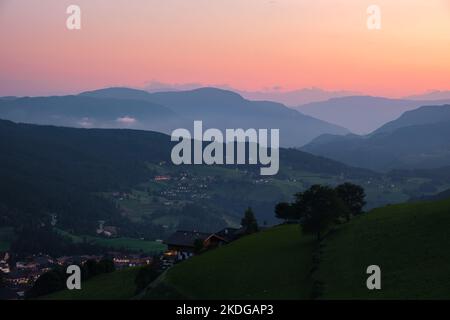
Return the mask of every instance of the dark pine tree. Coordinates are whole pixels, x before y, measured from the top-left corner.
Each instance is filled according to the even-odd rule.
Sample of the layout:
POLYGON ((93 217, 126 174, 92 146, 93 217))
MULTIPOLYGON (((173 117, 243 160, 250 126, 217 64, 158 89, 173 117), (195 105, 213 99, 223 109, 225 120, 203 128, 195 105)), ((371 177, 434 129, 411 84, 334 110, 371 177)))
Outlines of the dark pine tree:
POLYGON ((249 206, 245 212, 243 219, 241 220, 241 224, 244 229, 246 234, 249 234, 257 232, 259 228, 258 229, 258 224, 252 209, 249 206))

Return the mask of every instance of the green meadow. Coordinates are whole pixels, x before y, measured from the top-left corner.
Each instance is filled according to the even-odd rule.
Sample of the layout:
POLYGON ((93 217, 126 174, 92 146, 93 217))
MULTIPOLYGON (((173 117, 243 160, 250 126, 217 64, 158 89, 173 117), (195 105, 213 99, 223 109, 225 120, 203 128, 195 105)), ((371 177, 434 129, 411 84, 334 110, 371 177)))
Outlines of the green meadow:
POLYGON ((448 299, 450 295, 450 232, 450 199, 434 202, 411 203, 388 206, 371 211, 370 213, 355 219, 351 223, 344 225, 326 239, 319 268, 316 277, 325 284, 323 298, 332 299, 448 299), (370 265, 377 265, 381 268, 382 290, 368 291, 366 285, 366 268, 370 265))
POLYGON ((314 245, 313 239, 308 236, 302 236, 299 228, 296 224, 270 229, 241 239, 235 242, 193 258, 177 265, 168 271, 161 285, 174 291, 179 296, 195 299, 308 299, 311 289, 309 274, 312 265, 311 257, 314 245))
POLYGON ((322 283, 318 299, 448 299, 450 295, 450 232, 450 199, 444 201, 400 204, 375 209, 344 224, 335 227, 322 242, 319 249, 312 238, 301 234, 300 228, 296 225, 279 226, 241 239, 231 244, 193 258, 170 269, 156 288, 151 288, 147 294, 147 298, 155 298, 154 292, 162 292, 173 291, 176 295, 194 299, 309 299, 313 290, 313 283, 322 283), (378 265, 381 269, 382 290, 368 290, 366 286, 367 275, 366 270, 369 265, 378 265), (315 252, 315 268, 313 268, 313 252, 315 252))

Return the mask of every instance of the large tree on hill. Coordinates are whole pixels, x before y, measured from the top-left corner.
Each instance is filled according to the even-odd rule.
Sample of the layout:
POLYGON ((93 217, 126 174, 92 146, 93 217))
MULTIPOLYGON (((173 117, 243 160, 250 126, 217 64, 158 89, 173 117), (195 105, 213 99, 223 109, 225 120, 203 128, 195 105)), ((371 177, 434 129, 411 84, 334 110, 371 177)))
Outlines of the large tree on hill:
POLYGON ((252 209, 249 206, 245 212, 244 216, 241 221, 241 224, 246 234, 249 234, 257 232, 259 228, 258 229, 258 224, 252 209))
POLYGON ((318 242, 319 240, 320 242, 322 234, 337 217, 342 216, 347 209, 344 203, 338 196, 335 190, 327 186, 314 185, 309 189, 295 195, 296 199, 295 204, 301 218, 300 222, 302 227, 303 232, 316 234, 318 242))
POLYGON ((336 187, 335 189, 338 196, 345 204, 348 208, 348 214, 346 215, 347 221, 350 219, 350 215, 356 215, 361 214, 366 203, 365 198, 366 197, 365 190, 361 186, 350 183, 347 182, 336 187))

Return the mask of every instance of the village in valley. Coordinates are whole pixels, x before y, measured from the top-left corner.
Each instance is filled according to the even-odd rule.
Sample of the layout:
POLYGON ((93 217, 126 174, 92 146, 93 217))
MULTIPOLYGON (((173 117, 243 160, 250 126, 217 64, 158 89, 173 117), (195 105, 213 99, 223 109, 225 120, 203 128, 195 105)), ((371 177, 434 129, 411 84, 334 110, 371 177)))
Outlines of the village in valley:
POLYGON ((1 295, 0 299, 24 299, 27 290, 31 289, 33 285, 39 277, 57 267, 66 267, 70 265, 82 265, 89 261, 94 261, 98 262, 104 259, 109 259, 113 261, 116 270, 147 265, 153 263, 154 257, 141 254, 135 254, 110 251, 102 255, 92 255, 66 256, 55 258, 45 254, 29 256, 19 261, 15 261, 9 252, 0 252, 0 270, 3 274, 5 287, 0 290, 1 295))
POLYGON ((139 267, 151 265, 155 265, 161 272, 174 265, 204 251, 213 249, 231 242, 245 234, 242 228, 225 228, 215 233, 209 233, 194 231, 178 230, 171 235, 163 242, 167 249, 157 254, 149 255, 142 253, 137 253, 113 251, 108 251, 101 255, 87 255, 65 256, 55 258, 45 254, 27 256, 26 258, 16 261, 9 251, 0 252, 0 271, 3 275, 5 285, 0 292, 1 296, 0 299, 22 299, 26 298, 26 293, 33 285, 39 277, 57 267, 61 267, 65 268, 70 265, 77 265, 81 266, 85 264, 89 261, 99 262, 106 259, 113 262, 115 270, 121 270, 127 268, 139 267))
MULTIPOLYGON (((105 221, 98 221, 95 238, 90 236, 84 236, 82 241, 97 239, 104 242, 105 246, 104 253, 100 254, 66 255, 68 256, 53 257, 47 254, 38 254, 30 255, 17 259, 11 250, 0 251, 0 271, 3 276, 4 285, 0 292, 0 299, 25 299, 27 291, 31 289, 39 277, 57 267, 66 267, 70 265, 83 265, 90 261, 112 260, 115 270, 150 265, 155 265, 162 271, 172 266, 176 263, 185 260, 202 251, 208 250, 228 243, 238 238, 242 233, 242 229, 226 227, 214 233, 202 232, 194 229, 188 230, 178 230, 170 231, 173 226, 161 225, 166 232, 165 240, 154 239, 153 243, 160 243, 153 252, 144 251, 138 247, 134 248, 122 247, 108 248, 108 242, 123 239, 119 227, 112 225, 107 225, 105 221)), ((112 192, 109 196, 119 205, 137 202, 144 203, 148 199, 152 206, 152 211, 157 207, 176 207, 183 203, 191 203, 198 200, 211 198, 207 191, 210 185, 220 178, 216 176, 194 176, 182 172, 176 175, 155 175, 150 182, 153 188, 148 189, 144 198, 140 192, 112 192)), ((57 229, 58 220, 56 215, 52 215, 51 224, 61 235, 69 237, 76 241, 81 241, 78 237, 61 230, 57 229)), ((145 239, 131 239, 132 241, 145 243, 145 239)))
MULTIPOLYGON (((113 201, 123 214, 138 222, 147 219, 162 230, 151 240, 148 236, 136 239, 126 239, 119 227, 102 220, 94 232, 95 236, 77 236, 58 229, 58 215, 52 215, 51 224, 60 234, 76 241, 89 241, 104 245, 104 249, 101 254, 85 254, 54 257, 46 254, 34 254, 17 259, 14 253, 9 250, 0 251, 0 271, 3 276, 4 287, 0 290, 1 299, 25 299, 27 291, 31 289, 39 277, 58 266, 64 268, 74 264, 82 266, 89 261, 99 262, 106 259, 113 262, 114 270, 153 265, 161 272, 195 255, 227 244, 239 238, 245 234, 240 222, 245 204, 251 203, 252 198, 273 198, 282 199, 288 194, 292 195, 294 190, 303 188, 314 182, 331 182, 318 175, 305 178, 301 176, 289 175, 284 179, 264 178, 251 172, 218 168, 193 173, 181 171, 169 172, 161 170, 165 164, 159 164, 159 171, 147 182, 131 190, 104 193, 103 196, 113 201), (205 219, 197 219, 194 224, 186 223, 183 213, 189 205, 194 205, 193 209, 204 215, 205 219), (221 211, 211 205, 218 202, 225 208, 233 202, 235 206, 221 211), (148 243, 155 244, 155 250, 142 250, 142 245, 148 243), (248 193, 241 203, 226 200, 242 198, 243 191, 248 193), (281 186, 282 194, 272 192, 274 186, 281 186), (215 225, 208 224, 212 217, 222 222, 215 225), (115 241, 121 243, 125 239, 124 245, 111 245, 115 241), (212 229, 216 232, 204 232, 212 229), (233 195, 238 192, 238 197, 233 195)), ((388 180, 380 181, 369 179, 364 182, 370 192, 371 188, 385 188, 384 196, 397 193, 397 187, 388 180)), ((273 217, 273 206, 269 206, 267 210, 269 215, 273 217)), ((346 177, 334 177, 337 183, 346 177)), ((264 229, 266 224, 264 220, 260 229, 264 229)))

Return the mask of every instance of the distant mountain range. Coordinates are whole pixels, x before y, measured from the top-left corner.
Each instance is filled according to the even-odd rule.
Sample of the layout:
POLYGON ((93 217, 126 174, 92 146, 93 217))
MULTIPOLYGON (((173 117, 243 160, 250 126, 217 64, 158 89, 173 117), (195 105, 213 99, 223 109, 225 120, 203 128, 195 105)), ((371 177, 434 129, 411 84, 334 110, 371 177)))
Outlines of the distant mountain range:
POLYGON ((293 107, 309 103, 316 102, 326 101, 333 98, 349 96, 353 96, 358 94, 357 92, 345 91, 328 91, 312 87, 314 88, 307 88, 295 90, 287 91, 278 90, 266 91, 238 91, 242 96, 248 99, 253 100, 265 100, 278 102, 287 105, 285 106, 293 107))
POLYGON ((430 101, 435 100, 439 100, 450 99, 450 91, 443 91, 435 90, 437 91, 432 91, 422 94, 405 97, 405 99, 414 100, 428 100, 430 101))
POLYGON ((379 97, 363 96, 347 96, 349 97, 334 98, 327 101, 307 104, 294 108, 303 113, 319 119, 345 127, 355 134, 368 134, 375 130, 386 123, 395 119, 407 111, 413 110, 421 106, 430 105, 438 105, 450 103, 450 98, 443 100, 429 101, 424 99, 420 100, 392 99, 379 97))
POLYGON ((387 123, 376 130, 371 134, 375 134, 385 132, 391 132, 403 127, 422 125, 438 123, 443 122, 450 122, 450 105, 444 105, 442 106, 424 106, 412 111, 408 111, 403 114, 397 119, 393 121, 387 123))
POLYGON ((386 124, 371 134, 363 136, 353 135, 339 136, 327 135, 321 136, 302 148, 302 150, 343 162, 350 165, 384 171, 394 169, 421 169, 436 168, 446 166, 450 163, 450 105, 442 106, 427 106, 407 112, 396 120, 386 124))
POLYGON ((203 88, 186 91, 149 92, 130 88, 107 88, 69 96, 35 97, 0 97, 0 118, 17 122, 84 128, 123 128, 156 131, 169 134, 176 128, 185 128, 191 131, 194 120, 202 120, 204 129, 213 127, 223 130, 230 128, 255 128, 280 129, 280 143, 282 147, 302 148, 308 152, 343 162, 350 165, 375 170, 436 168, 448 164, 450 147, 447 143, 450 110, 448 106, 436 106, 444 101, 416 101, 363 96, 355 96, 336 98, 299 107, 302 111, 312 115, 306 115, 277 102, 247 100, 237 93, 231 91, 214 88, 203 88), (371 130, 367 135, 355 135, 343 127, 326 121, 332 121, 346 126, 357 132, 371 130))
MULTIPOLYGON (((250 100, 255 100, 272 101, 284 104, 289 107, 292 107, 313 102, 325 101, 336 97, 340 97, 358 95, 359 93, 357 92, 341 90, 335 91, 324 90, 316 87, 305 88, 290 90, 285 90, 284 88, 277 86, 262 90, 242 90, 231 87, 227 85, 208 85, 214 87, 238 93, 243 97, 250 100)), ((142 89, 149 92, 187 91, 202 88, 207 86, 197 83, 171 84, 157 81, 151 81, 142 89)))
POLYGON ((304 115, 279 103, 264 101, 250 101, 233 92, 214 88, 204 88, 187 91, 176 91, 152 93, 140 90, 125 88, 110 88, 86 92, 77 96, 9 98, 0 100, 0 118, 20 122, 92 128, 126 128, 150 130, 168 133, 177 128, 183 128, 192 129, 194 120, 202 120, 205 129, 213 127, 223 130, 227 128, 255 128, 280 129, 280 145, 288 147, 298 147, 325 133, 336 134, 348 134, 348 130, 333 124, 304 115))

